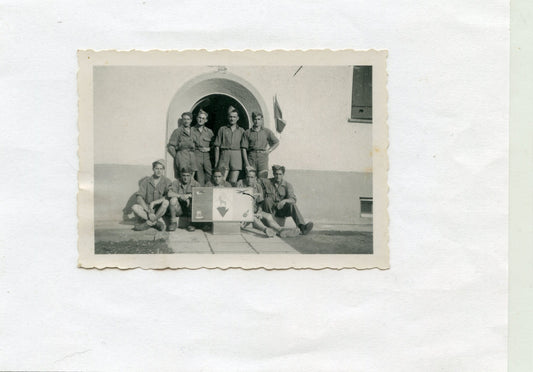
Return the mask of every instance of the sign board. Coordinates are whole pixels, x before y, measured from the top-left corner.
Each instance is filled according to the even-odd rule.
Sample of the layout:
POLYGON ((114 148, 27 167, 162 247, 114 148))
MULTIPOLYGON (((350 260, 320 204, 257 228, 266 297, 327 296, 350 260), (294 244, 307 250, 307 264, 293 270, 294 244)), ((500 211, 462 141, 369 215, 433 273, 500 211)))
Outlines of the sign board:
POLYGON ((240 222, 242 221, 253 222, 253 188, 226 188, 204 187, 194 187, 192 194, 192 222, 240 222))

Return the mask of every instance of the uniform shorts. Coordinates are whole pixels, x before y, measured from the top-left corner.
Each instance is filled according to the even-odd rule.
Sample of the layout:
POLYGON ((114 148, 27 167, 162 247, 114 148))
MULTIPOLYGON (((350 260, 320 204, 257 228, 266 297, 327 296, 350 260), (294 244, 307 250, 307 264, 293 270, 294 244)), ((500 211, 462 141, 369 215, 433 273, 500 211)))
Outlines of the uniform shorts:
POLYGON ((264 152, 250 151, 248 154, 248 160, 250 164, 257 172, 258 173, 264 172, 268 172, 268 153, 264 152))
POLYGON ((218 166, 223 167, 228 170, 233 171, 237 171, 242 169, 242 159, 241 150, 230 150, 224 149, 221 154, 218 166))

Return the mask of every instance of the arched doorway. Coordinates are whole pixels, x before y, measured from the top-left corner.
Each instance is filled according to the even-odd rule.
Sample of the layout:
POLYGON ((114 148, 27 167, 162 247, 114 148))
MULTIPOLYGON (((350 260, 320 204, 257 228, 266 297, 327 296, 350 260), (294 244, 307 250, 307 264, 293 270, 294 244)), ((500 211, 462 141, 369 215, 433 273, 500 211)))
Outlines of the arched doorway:
POLYGON ((230 106, 233 106, 237 111, 239 115, 239 119, 238 124, 244 129, 248 129, 250 125, 249 123, 248 114, 245 108, 234 98, 223 94, 211 94, 201 99, 195 103, 192 109, 194 120, 193 122, 196 122, 196 117, 200 109, 201 109, 208 113, 208 119, 206 126, 212 129, 216 135, 220 127, 227 125, 227 111, 230 106))
MULTIPOLYGON (((231 104, 239 111, 239 125, 247 129, 251 120, 251 113, 257 111, 263 114, 265 128, 271 124, 270 118, 272 114, 270 109, 265 103, 264 99, 255 87, 243 78, 228 72, 218 71, 197 76, 186 82, 179 88, 170 102, 167 114, 167 122, 166 145, 172 133, 177 128, 182 112, 192 111, 195 117, 200 107, 207 107, 209 116, 207 125, 216 132, 219 128, 227 123, 227 109, 231 104)), ((167 164, 173 164, 173 157, 166 151, 167 164)))

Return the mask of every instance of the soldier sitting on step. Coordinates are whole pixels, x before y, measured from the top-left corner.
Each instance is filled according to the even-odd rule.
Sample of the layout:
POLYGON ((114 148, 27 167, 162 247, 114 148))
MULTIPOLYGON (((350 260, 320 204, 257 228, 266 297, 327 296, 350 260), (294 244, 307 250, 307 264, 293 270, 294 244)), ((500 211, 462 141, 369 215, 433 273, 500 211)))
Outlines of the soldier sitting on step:
POLYGON ((132 207, 132 212, 144 222, 135 225, 134 230, 140 231, 155 227, 162 232, 165 228, 165 223, 162 218, 169 206, 169 202, 166 198, 167 194, 172 182, 164 175, 165 169, 165 162, 162 158, 152 163, 153 175, 142 179, 139 184, 139 189, 136 195, 136 203, 132 207), (157 211, 154 209, 158 206, 157 211))
POLYGON ((313 222, 308 222, 306 223, 304 218, 296 204, 296 198, 293 187, 291 184, 284 179, 285 171, 285 167, 280 165, 272 165, 273 178, 265 179, 262 180, 262 184, 265 192, 265 199, 263 203, 263 209, 274 216, 279 217, 292 217, 296 225, 300 230, 303 235, 307 235, 313 228, 313 222))

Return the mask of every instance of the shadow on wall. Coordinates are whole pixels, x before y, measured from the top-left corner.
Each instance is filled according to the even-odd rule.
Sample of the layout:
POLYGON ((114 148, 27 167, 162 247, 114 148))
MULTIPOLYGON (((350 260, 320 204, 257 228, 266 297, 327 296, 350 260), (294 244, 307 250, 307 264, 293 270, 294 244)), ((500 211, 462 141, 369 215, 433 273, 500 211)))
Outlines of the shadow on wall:
MULTIPOLYGON (((285 179, 293 184, 298 201, 298 205, 305 218, 318 223, 331 224, 368 224, 373 221, 368 218, 362 218, 360 208, 360 197, 372 197, 372 173, 295 170, 288 169, 286 173, 285 179)), ((121 221, 124 208, 128 200, 137 189, 139 181, 142 177, 153 174, 150 166, 96 164, 94 170, 95 193, 94 200, 95 207, 94 213, 95 221, 121 221)))

